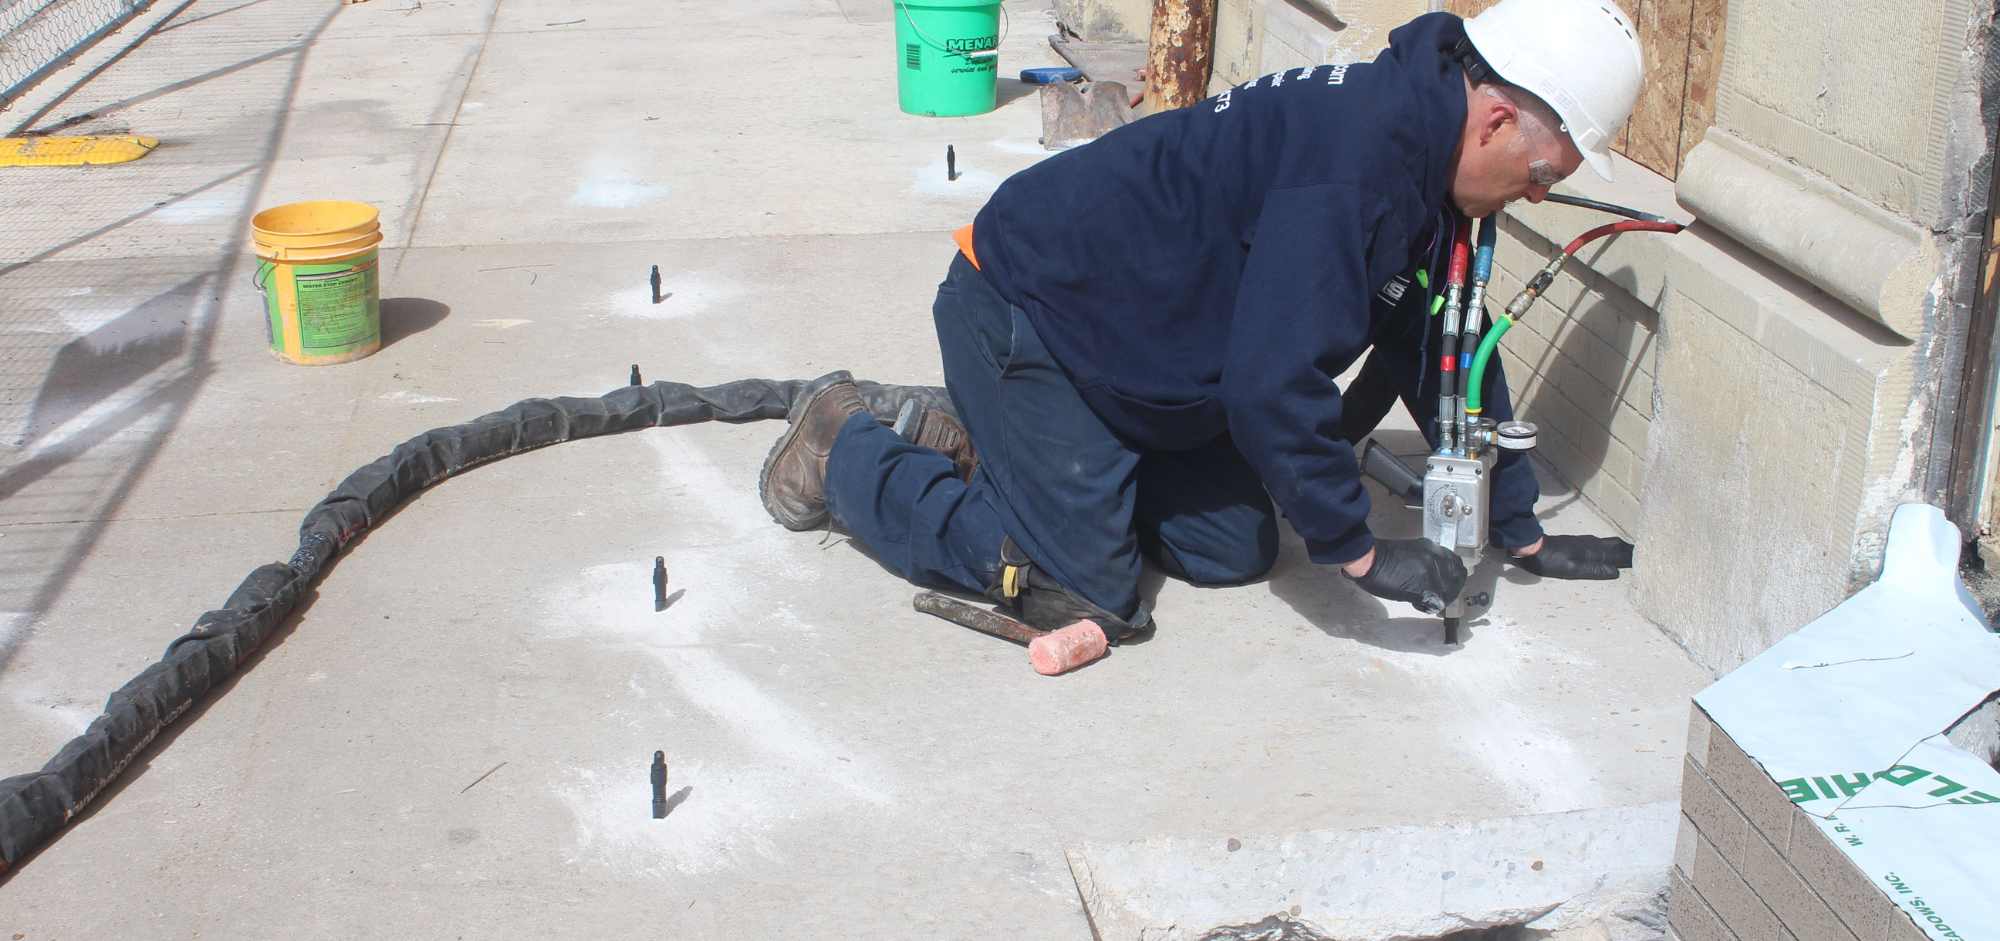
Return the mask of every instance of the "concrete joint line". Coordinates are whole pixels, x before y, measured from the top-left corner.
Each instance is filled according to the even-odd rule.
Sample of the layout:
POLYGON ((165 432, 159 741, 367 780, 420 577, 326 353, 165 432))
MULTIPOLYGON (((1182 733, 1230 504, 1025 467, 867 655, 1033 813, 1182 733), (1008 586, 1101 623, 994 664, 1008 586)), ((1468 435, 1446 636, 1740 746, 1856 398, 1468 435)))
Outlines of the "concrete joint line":
MULTIPOLYGON (((438 171, 447 155, 467 97, 483 62, 484 55, 495 32, 495 26, 504 0, 496 0, 486 25, 481 34, 480 46, 461 88, 451 116, 445 127, 445 134, 423 186, 404 238, 405 247, 415 247, 418 242, 417 236, 426 204, 438 171)), ((398 258, 392 272, 398 272, 409 253, 403 252, 398 258)))

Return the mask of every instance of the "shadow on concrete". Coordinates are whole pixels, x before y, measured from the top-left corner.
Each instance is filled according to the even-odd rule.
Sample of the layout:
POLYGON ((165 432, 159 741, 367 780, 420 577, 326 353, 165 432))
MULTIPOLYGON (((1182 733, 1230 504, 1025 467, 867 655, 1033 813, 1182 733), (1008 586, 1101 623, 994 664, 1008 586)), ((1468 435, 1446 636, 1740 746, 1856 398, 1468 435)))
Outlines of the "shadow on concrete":
MULTIPOLYGON (((1316 564, 1289 546, 1268 580, 1273 595, 1291 607, 1299 616, 1329 636, 1393 651, 1443 657, 1459 649, 1443 644, 1444 629, 1441 619, 1423 616, 1407 605, 1395 605, 1395 609, 1357 588, 1333 568, 1316 564)), ((1468 618, 1460 627, 1460 644, 1468 643, 1475 637, 1482 618, 1468 618)))
POLYGON ((195 23, 234 13, 270 1, 268 0, 249 0, 243 3, 217 11, 191 17, 183 17, 174 19, 171 23, 155 31, 161 33, 191 25, 195 23))
POLYGON ((400 297, 381 299, 380 306, 382 347, 386 348, 403 339, 434 327, 450 315, 450 307, 442 302, 423 298, 400 297))
POLYGON ((996 108, 1004 108, 1015 101, 1025 97, 1038 96, 1039 86, 1027 84, 1016 78, 999 77, 996 81, 996 108))
POLYGON ((689 799, 694 788, 690 785, 681 788, 670 796, 665 803, 661 819, 670 818, 676 809, 677 809, 689 799))
MULTIPOLYGON (((266 51, 220 68, 163 85, 143 93, 102 105, 30 131, 35 136, 57 134, 76 126, 120 112, 135 105, 238 72, 284 55, 301 51, 304 47, 304 42, 266 51)), ((68 93, 52 102, 26 120, 22 126, 39 120, 77 89, 71 89, 68 93)))
POLYGON ((69 249, 88 243, 166 208, 171 207, 261 168, 253 165, 239 168, 210 180, 80 235, 40 250, 28 258, 0 266, 0 278, 4 278, 39 262, 47 260, 69 249))
POLYGON ((212 277, 205 272, 179 283, 90 332, 63 345, 56 353, 30 412, 29 426, 20 443, 28 445, 157 370, 183 358, 191 335, 186 312, 199 306, 199 296, 212 277))
MULTIPOLYGON (((0 473, 0 493, 15 493, 31 482, 52 476, 114 438, 137 442, 103 463, 114 470, 80 472, 77 493, 66 495, 82 501, 75 534, 62 549, 38 559, 37 581, 11 593, 6 606, 39 619, 60 598, 119 510, 184 419, 211 371, 210 360, 230 291, 243 289, 227 276, 245 250, 249 220, 271 174, 311 46, 338 14, 340 6, 300 7, 299 34, 273 41, 275 48, 221 69, 166 83, 149 92, 91 109, 39 131, 51 131, 286 55, 292 56, 287 80, 270 90, 271 115, 237 168, 188 192, 141 207, 104 226, 45 246, 7 245, 10 256, 23 259, 0 268, 0 290, 17 278, 24 292, 45 291, 54 284, 34 266, 198 193, 247 174, 250 178, 230 243, 217 247, 213 269, 199 272, 59 348, 47 362, 34 399, 30 439, 62 427, 62 439, 25 449, 24 459, 0 473), (119 434, 147 418, 152 422, 143 437, 119 434)), ((43 627, 16 632, 0 641, 0 675, 5 675, 22 643, 43 627)), ((29 121, 34 121, 77 94, 102 68, 88 73, 29 121)), ((156 55, 145 67, 172 69, 173 59, 156 55)), ((15 368, 34 359, 18 356, 7 366, 15 368)), ((24 206, 27 212, 49 212, 51 207, 24 206)), ((126 52, 140 55, 141 43, 126 52)), ((27 377, 9 377, 18 386, 27 377)))

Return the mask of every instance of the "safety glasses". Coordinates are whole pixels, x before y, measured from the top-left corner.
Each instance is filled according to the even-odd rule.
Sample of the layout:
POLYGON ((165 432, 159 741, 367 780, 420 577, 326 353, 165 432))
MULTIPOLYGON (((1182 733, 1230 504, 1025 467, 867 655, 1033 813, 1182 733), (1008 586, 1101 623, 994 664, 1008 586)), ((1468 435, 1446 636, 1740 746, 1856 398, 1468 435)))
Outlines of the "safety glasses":
MULTIPOLYGON (((1545 152, 1549 149, 1561 147, 1559 134, 1566 134, 1566 127, 1552 132, 1542 121, 1522 108, 1517 114, 1517 121, 1536 149, 1545 152)), ((1540 187, 1552 187, 1562 182, 1565 177, 1550 160, 1538 158, 1531 161, 1528 168, 1530 184, 1540 187)))

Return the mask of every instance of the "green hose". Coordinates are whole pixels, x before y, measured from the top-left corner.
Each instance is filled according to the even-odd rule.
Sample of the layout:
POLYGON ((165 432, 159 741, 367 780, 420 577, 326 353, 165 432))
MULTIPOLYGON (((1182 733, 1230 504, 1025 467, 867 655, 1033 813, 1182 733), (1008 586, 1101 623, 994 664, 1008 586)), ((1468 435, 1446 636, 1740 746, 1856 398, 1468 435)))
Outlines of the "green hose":
POLYGON ((1467 414, 1478 415, 1482 410, 1483 379, 1488 361, 1497 347, 1499 340, 1513 326, 1513 318, 1502 315, 1492 326, 1482 340, 1475 354, 1470 368, 1465 408, 1467 414))

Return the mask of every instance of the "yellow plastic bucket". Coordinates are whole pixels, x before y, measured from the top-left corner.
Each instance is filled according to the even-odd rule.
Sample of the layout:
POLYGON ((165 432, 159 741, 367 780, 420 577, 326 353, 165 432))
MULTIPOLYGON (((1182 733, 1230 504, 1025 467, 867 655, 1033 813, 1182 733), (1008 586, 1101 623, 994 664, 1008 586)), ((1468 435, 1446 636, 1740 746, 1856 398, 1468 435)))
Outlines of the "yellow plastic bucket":
POLYGON ((264 210, 252 218, 253 250, 260 260, 255 281, 264 298, 272 352, 285 361, 306 365, 328 365, 360 359, 377 351, 381 346, 378 253, 381 237, 378 211, 367 203, 322 200, 289 204, 264 210))

